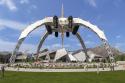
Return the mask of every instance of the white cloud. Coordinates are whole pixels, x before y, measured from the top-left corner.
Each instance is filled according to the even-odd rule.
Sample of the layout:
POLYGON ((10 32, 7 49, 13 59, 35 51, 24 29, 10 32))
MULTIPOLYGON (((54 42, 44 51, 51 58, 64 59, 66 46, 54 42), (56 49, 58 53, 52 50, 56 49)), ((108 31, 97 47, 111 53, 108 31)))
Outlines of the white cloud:
POLYGON ((121 35, 117 35, 116 37, 117 39, 121 38, 121 35))
MULTIPOLYGON (((0 40, 0 51, 13 51, 17 43, 18 42, 12 42, 1 39, 0 40)), ((23 43, 20 48, 19 51, 25 52, 26 51, 31 52, 29 53, 36 52, 37 46, 38 45, 33 44, 23 43)), ((44 45, 42 48, 42 49, 47 48, 52 50, 56 50, 62 48, 62 45, 59 43, 55 43, 57 44, 48 45, 44 45)), ((64 46, 65 48, 69 48, 71 46, 69 44, 65 44, 64 46)))
MULTIPOLYGON (((16 45, 16 42, 5 41, 5 40, 0 39, 0 51, 13 51, 16 45)), ((31 44, 22 44, 21 49, 20 47, 20 51, 24 51, 23 52, 27 50, 30 52, 34 52, 36 50, 36 46, 31 44)))
POLYGON ((87 1, 88 4, 93 7, 97 7, 96 0, 84 0, 87 1))
POLYGON ((38 7, 35 5, 33 4, 32 3, 27 11, 30 15, 33 11, 34 9, 35 11, 38 7))
POLYGON ((94 45, 95 43, 91 41, 85 41, 85 44, 90 45, 94 45))
POLYGON ((0 19, 0 29, 2 25, 3 28, 7 28, 5 27, 10 28, 16 30, 23 30, 26 26, 27 25, 16 21, 4 19, 0 19))
POLYGON ((118 49, 122 51, 125 51, 125 47, 124 49, 125 45, 125 43, 123 42, 118 42, 113 45, 113 46, 118 49))
POLYGON ((4 29, 5 27, 2 25, 0 25, 0 31, 4 29))
MULTIPOLYGON (((26 28, 27 24, 23 24, 23 23, 11 20, 4 19, 0 19, 0 30, 2 30, 6 28, 9 28, 14 30, 21 31, 26 28)), ((0 39, 0 51, 12 51, 14 49, 17 42, 13 42, 7 41, 0 39)), ((30 52, 34 52, 35 51, 35 47, 38 45, 26 44, 24 43, 21 47, 21 51, 24 51, 28 49, 30 52)), ((42 32, 46 29, 44 28, 40 28, 36 30, 32 33, 30 34, 33 35, 38 35, 36 36, 41 35, 45 32, 42 32)))
MULTIPOLYGON (((62 46, 60 43, 55 43, 57 44, 47 45, 43 46, 43 48, 47 47, 46 48, 55 50, 63 47, 62 46)), ((68 44, 64 44, 65 49, 66 48, 69 48, 71 46, 68 44)))
MULTIPOLYGON (((9 28, 15 30, 21 31, 25 29, 28 25, 29 24, 25 24, 17 21, 5 19, 0 19, 0 30, 3 30, 5 28, 9 28)), ((46 28, 41 28, 37 29, 30 34, 37 35, 42 35, 44 33, 45 29, 46 28)))
POLYGON ((58 48, 62 47, 62 45, 57 43, 58 44, 55 44, 51 45, 51 48, 58 48))
MULTIPOLYGON (((96 44, 93 42, 88 40, 84 42, 84 43, 86 47, 90 46, 94 46, 96 44)), ((81 43, 78 43, 77 46, 82 46, 81 43)))
POLYGON ((9 10, 14 11, 18 10, 17 9, 16 4, 15 6, 14 0, 0 0, 0 5, 6 6, 9 10))
POLYGON ((20 0, 20 4, 29 4, 29 0, 20 0))
POLYGON ((45 28, 43 27, 41 28, 39 28, 35 30, 30 34, 32 35, 39 36, 43 36, 43 35, 45 32, 45 28))
POLYGON ((37 6, 36 5, 32 5, 31 8, 31 9, 34 8, 32 9, 37 9, 37 6))

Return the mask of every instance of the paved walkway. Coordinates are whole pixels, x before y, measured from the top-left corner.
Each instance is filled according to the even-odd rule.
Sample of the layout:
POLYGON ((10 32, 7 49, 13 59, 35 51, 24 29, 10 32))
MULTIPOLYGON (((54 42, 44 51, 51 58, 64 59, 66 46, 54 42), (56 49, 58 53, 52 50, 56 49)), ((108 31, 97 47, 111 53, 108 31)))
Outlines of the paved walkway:
MULTIPOLYGON (((8 71, 16 71, 29 72, 97 72, 98 70, 101 71, 111 71, 111 69, 109 68, 105 68, 104 70, 101 68, 98 69, 96 68, 81 69, 40 69, 36 68, 38 69, 24 68, 18 68, 10 67, 6 67, 5 70, 8 71)), ((118 70, 125 70, 125 65, 120 65, 116 67, 115 68, 116 72, 118 70)), ((1 66, 4 64, 0 64, 0 69, 1 71, 1 66)))
MULTIPOLYGON (((97 72, 97 68, 81 69, 37 69, 23 68, 16 68, 8 67, 4 70, 9 71, 17 71, 30 72, 97 72)), ((115 67, 116 72, 118 70, 125 70, 125 67, 121 66, 117 67, 115 67)), ((105 68, 104 70, 101 68, 99 68, 99 71, 111 71, 111 69, 109 68, 105 68)))

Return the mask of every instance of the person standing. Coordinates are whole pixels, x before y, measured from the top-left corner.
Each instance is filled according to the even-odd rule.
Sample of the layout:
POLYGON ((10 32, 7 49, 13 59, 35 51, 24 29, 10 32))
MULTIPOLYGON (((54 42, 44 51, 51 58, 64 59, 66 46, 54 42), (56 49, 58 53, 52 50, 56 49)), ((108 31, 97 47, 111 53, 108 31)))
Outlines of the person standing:
POLYGON ((1 66, 1 69, 2 77, 4 77, 5 70, 5 66, 1 66))
POLYGON ((99 74, 99 68, 100 64, 98 62, 97 64, 97 74, 99 74))

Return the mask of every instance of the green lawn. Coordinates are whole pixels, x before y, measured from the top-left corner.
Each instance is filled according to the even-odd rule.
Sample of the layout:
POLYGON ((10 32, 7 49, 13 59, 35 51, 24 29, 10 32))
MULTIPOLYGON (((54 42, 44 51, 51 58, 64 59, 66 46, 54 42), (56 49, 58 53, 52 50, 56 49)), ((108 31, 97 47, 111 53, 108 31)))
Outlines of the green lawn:
POLYGON ((69 73, 34 73, 28 72, 30 73, 26 72, 6 72, 6 73, 4 78, 0 78, 0 83, 125 83, 125 71, 118 71, 114 72, 102 72, 98 75, 97 76, 96 72, 92 72, 91 74, 91 72, 87 73, 88 72, 80 73, 81 72, 77 73, 79 72, 69 73))

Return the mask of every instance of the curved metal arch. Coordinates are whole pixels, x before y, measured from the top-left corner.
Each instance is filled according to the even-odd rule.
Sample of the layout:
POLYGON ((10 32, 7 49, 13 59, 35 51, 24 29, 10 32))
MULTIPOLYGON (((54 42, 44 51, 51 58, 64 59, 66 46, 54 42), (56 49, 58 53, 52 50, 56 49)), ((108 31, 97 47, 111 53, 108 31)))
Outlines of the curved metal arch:
MULTIPOLYGON (((16 54, 16 53, 19 49, 22 43, 25 39, 32 31, 45 24, 46 23, 52 23, 53 21, 53 17, 46 17, 48 18, 44 18, 43 20, 38 21, 33 24, 32 24, 25 29, 24 28, 24 32, 23 30, 18 40, 18 42, 15 49, 14 50, 12 55, 10 59, 10 63, 11 63, 15 62, 16 54)), ((105 36, 105 35, 102 30, 101 30, 96 26, 88 22, 78 18, 73 18, 73 22, 77 24, 79 24, 85 26, 85 27, 90 29, 97 34, 100 39, 104 41, 108 40, 107 39, 105 36)), ((68 23, 67 18, 59 18, 59 24, 66 24, 67 26, 68 23)), ((108 49, 109 51, 109 48, 108 49)))
MULTIPOLYGON (((41 38, 41 39, 38 45, 37 52, 37 58, 38 60, 39 53, 41 48, 43 44, 43 43, 48 36, 48 32, 46 32, 41 38)), ((90 56, 88 56, 86 47, 84 42, 79 33, 76 33, 76 36, 79 41, 81 44, 87 58, 88 61, 89 57, 90 56)))
POLYGON ((37 54, 36 59, 38 59, 39 53, 42 46, 45 40, 49 35, 48 32, 45 32, 45 33, 41 38, 37 48, 37 54))
POLYGON ((10 58, 10 63, 14 63, 15 62, 16 54, 18 51, 22 43, 25 39, 32 31, 45 24, 46 23, 52 23, 53 22, 52 18, 53 19, 52 17, 49 17, 45 18, 36 22, 32 24, 27 27, 25 27, 27 28, 23 30, 18 40, 18 43, 17 43, 15 48, 13 52, 11 57, 10 58))
POLYGON ((96 35, 100 38, 104 40, 108 40, 107 39, 104 33, 104 32, 95 25, 91 24, 91 23, 86 21, 79 18, 74 18, 73 20, 75 24, 80 24, 78 25, 84 26, 84 27, 89 29, 96 33, 96 35))
POLYGON ((88 61, 89 60, 89 56, 88 55, 86 46, 84 42, 84 41, 78 32, 77 31, 76 36, 81 44, 84 51, 87 58, 86 60, 88 61))
POLYGON ((91 30, 96 33, 103 43, 104 46, 108 54, 110 62, 113 63, 114 61, 114 56, 111 49, 109 43, 108 45, 107 39, 103 31, 102 31, 95 25, 91 24, 91 23, 78 18, 74 18, 73 22, 74 20, 74 23, 79 24, 86 27, 87 28, 91 30))
MULTIPOLYGON (((24 28, 24 32, 23 30, 22 32, 18 40, 19 40, 28 36, 29 32, 30 33, 37 28, 45 24, 46 23, 52 23, 53 21, 53 17, 48 17, 44 19, 36 22, 33 24, 32 24, 25 29, 24 28)), ((96 26, 88 22, 78 18, 74 18, 73 21, 74 23, 79 24, 85 26, 85 27, 90 29, 94 32, 99 36, 99 38, 106 40, 107 40, 106 36, 105 35, 102 30, 101 30, 96 26)), ((63 24, 62 20, 63 21, 64 21, 67 26, 67 23, 68 25, 67 18, 60 18, 59 21, 60 24, 63 24), (67 22, 65 22, 65 21, 66 21, 67 22)))

